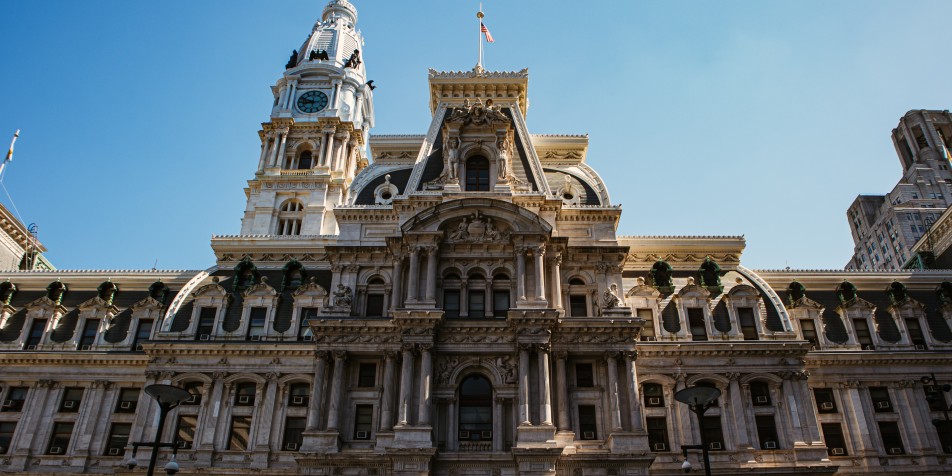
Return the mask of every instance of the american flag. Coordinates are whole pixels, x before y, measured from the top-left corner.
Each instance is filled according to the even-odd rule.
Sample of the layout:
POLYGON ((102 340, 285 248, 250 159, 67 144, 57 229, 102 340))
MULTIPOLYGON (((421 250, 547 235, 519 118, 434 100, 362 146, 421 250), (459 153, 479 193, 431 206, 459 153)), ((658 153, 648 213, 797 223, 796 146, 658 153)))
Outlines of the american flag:
POLYGON ((495 41, 494 40, 491 34, 486 26, 481 22, 481 32, 485 35, 487 43, 492 43, 495 41))

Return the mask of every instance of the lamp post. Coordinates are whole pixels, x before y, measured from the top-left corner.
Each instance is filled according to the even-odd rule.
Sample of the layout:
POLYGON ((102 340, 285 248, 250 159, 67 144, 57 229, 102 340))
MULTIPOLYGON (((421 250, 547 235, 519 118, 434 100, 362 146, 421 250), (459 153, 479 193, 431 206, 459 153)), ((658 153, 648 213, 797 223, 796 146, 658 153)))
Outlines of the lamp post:
POLYGON ((711 474, 708 443, 706 437, 706 431, 704 419, 704 413, 721 394, 720 390, 710 387, 690 387, 679 391, 673 396, 676 400, 687 405, 692 412, 697 416, 698 421, 701 443, 700 445, 682 445, 682 452, 685 459, 682 468, 686 472, 691 472, 691 465, 687 458, 687 449, 701 449, 704 465, 705 475, 710 476, 711 474))
POLYGON ((162 384, 154 384, 146 387, 145 392, 155 399, 159 405, 159 419, 153 442, 133 442, 133 455, 126 464, 129 469, 135 468, 138 464, 135 458, 135 454, 140 446, 152 447, 149 465, 147 471, 147 476, 153 476, 160 448, 173 448, 173 456, 171 461, 165 465, 166 474, 173 475, 178 472, 179 467, 175 459, 178 447, 177 441, 170 443, 162 443, 161 438, 166 418, 169 411, 192 396, 188 391, 179 387, 162 384))
MULTIPOLYGON (((944 422, 937 419, 932 420, 932 422, 940 434, 944 430, 950 433, 950 440, 952 440, 952 424, 950 421, 949 411, 952 410, 952 406, 948 405, 942 393, 947 393, 952 392, 952 385, 948 384, 939 385, 933 372, 928 376, 924 376, 920 378, 921 382, 925 385, 933 385, 933 391, 927 392, 927 400, 931 406, 933 404, 940 406, 944 417, 944 422)), ((944 451, 950 451, 950 448, 943 448, 944 451)))

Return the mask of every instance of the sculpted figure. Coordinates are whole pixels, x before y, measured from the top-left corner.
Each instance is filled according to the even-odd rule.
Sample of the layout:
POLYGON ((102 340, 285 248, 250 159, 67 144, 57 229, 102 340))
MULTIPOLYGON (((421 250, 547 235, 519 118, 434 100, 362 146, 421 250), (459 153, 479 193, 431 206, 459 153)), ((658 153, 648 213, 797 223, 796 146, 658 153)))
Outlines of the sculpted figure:
POLYGON ((459 140, 453 137, 448 143, 446 169, 448 178, 451 180, 458 180, 458 154, 459 140))
POLYGON ((353 296, 351 288, 342 284, 338 284, 337 289, 334 293, 334 307, 344 307, 352 305, 353 296))
POLYGON ((497 147, 499 151, 499 155, 497 163, 498 175, 498 180, 504 183, 508 178, 510 173, 509 170, 509 158, 511 142, 506 138, 502 138, 497 143, 497 147))
POLYGON ((603 309, 613 309, 618 306, 620 301, 617 295, 617 286, 614 284, 612 284, 609 289, 604 292, 603 301, 604 304, 603 309))
POLYGON ((451 240, 465 240, 468 235, 468 226, 469 228, 468 218, 464 218, 460 223, 457 228, 457 229, 450 237, 451 240))
POLYGON ((492 221, 491 217, 487 217, 486 222, 484 236, 485 240, 490 241, 495 241, 499 237, 499 233, 492 221))

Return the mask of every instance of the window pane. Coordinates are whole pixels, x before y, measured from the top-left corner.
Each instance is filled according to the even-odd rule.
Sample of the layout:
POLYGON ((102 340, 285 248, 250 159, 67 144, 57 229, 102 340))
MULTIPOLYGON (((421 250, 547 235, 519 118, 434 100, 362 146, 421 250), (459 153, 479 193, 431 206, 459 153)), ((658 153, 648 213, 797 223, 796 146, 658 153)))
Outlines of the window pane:
POLYGON ((816 388, 814 391, 814 395, 816 402, 818 413, 836 413, 837 409, 835 401, 833 389, 827 388, 816 388))
POLYGON ((0 406, 0 412, 21 412, 25 401, 28 389, 25 387, 10 387, 8 391, 5 399, 0 406))
POLYGON ((754 406, 767 406, 771 405, 771 401, 770 397, 769 388, 767 384, 763 382, 753 381, 755 382, 750 382, 749 387, 752 401, 754 406))
POLYGON ((59 409, 60 412, 71 413, 75 413, 79 411, 80 406, 84 390, 83 388, 72 388, 65 388, 59 409))
POLYGON ((445 317, 450 318, 458 318, 460 310, 460 295, 458 290, 448 290, 444 292, 444 307, 445 317))
POLYGON ((828 449, 828 454, 831 456, 844 456, 848 455, 841 425, 840 423, 823 423, 821 426, 822 428, 824 440, 828 449))
POLYGON ((593 365, 589 363, 581 363, 575 365, 576 377, 576 386, 582 388, 587 388, 594 387, 593 365))
POLYGON ((644 403, 646 407, 664 407, 665 405, 662 385, 647 383, 643 385, 643 393, 644 403))
POLYGON ((134 340, 132 344, 132 350, 140 350, 139 345, 143 342, 150 339, 153 326, 153 320, 149 319, 143 319, 139 321, 134 340))
POLYGON ((570 311, 571 317, 584 317, 588 315, 586 299, 585 295, 570 295, 570 311))
POLYGON ((704 416, 705 430, 705 434, 710 450, 724 450, 724 442, 721 424, 721 420, 719 416, 704 416))
POLYGON ((755 418, 760 445, 760 449, 767 450, 773 450, 779 448, 775 419, 773 415, 758 415, 755 418))
POLYGON ((123 454, 129 439, 129 435, 131 431, 131 424, 127 423, 114 423, 110 431, 105 454, 110 456, 114 456, 123 454))
POLYGON ((881 435, 882 441, 886 454, 894 455, 901 454, 905 454, 905 452, 897 422, 888 422, 880 421, 878 423, 881 435))
POLYGON ((755 317, 753 308, 747 307, 739 307, 737 310, 738 317, 742 331, 745 340, 758 340, 758 334, 755 321, 755 317))
POLYGON ((653 313, 651 309, 637 309, 636 312, 637 317, 645 321, 641 333, 641 340, 654 340, 655 332, 653 322, 653 313))
POLYGON ((95 341, 100 323, 100 320, 96 319, 87 319, 84 324, 82 334, 78 344, 78 350, 89 350, 95 341))
POLYGON ((863 346, 864 349, 872 349, 873 343, 868 323, 866 319, 854 319, 853 322, 859 344, 863 346))
POLYGON ((115 410, 116 413, 134 413, 136 410, 137 402, 140 392, 138 388, 125 388, 120 390, 119 398, 115 410))
POLYGON ((374 387, 376 384, 376 371, 377 365, 374 363, 360 363, 359 366, 358 387, 374 387))
POLYGON ((47 450, 47 454, 54 455, 61 455, 65 454, 68 448, 74 424, 71 422, 54 423, 53 429, 47 450))
POLYGON ((15 422, 0 422, 0 454, 5 454, 10 452, 11 444, 17 423, 15 422))
POLYGON ((885 413, 892 412, 893 410, 888 390, 886 387, 870 387, 869 390, 870 396, 874 407, 874 411, 878 413, 885 413))
POLYGON ((580 405, 578 408, 580 436, 582 440, 592 440, 597 439, 597 434, 596 411, 595 406, 591 405, 580 405))
POLYGON ((485 291, 470 291, 469 295, 468 310, 469 317, 474 318, 481 318, 485 317, 485 291))
POLYGON ((181 447, 187 449, 193 447, 194 438, 197 425, 197 416, 183 415, 178 418, 176 434, 178 440, 182 442, 181 447))
POLYGON ((303 441, 303 434, 305 427, 306 419, 298 417, 288 417, 285 421, 285 425, 282 448, 286 451, 297 451, 303 441))
POLYGON ((264 307, 254 307, 250 309, 249 318, 249 325, 247 333, 248 338, 259 338, 265 334, 265 325, 268 309, 264 307))
POLYGON ((355 420, 354 439, 369 439, 372 430, 373 410, 373 405, 356 405, 355 420))
POLYGON ((494 306, 493 315, 495 317, 507 317, 507 314, 510 307, 510 291, 500 291, 496 290, 493 295, 493 308, 494 306))
POLYGON ((800 319, 800 326, 802 334, 803 339, 809 341, 814 348, 819 349, 819 343, 815 323, 812 319, 800 319))
POLYGON ((213 307, 201 307, 196 333, 196 338, 200 340, 207 340, 209 336, 213 333, 215 319, 217 314, 217 308, 213 307))
POLYGON ((384 315, 384 311, 383 307, 384 297, 382 294, 368 294, 367 297, 366 316, 371 317, 380 317, 384 315))
POLYGON ((648 434, 649 448, 652 451, 668 451, 668 442, 666 418, 662 417, 647 417, 646 422, 648 434))
POLYGON ((692 340, 697 341, 704 341, 708 340, 706 326, 704 320, 704 314, 702 308, 687 308, 689 324, 692 336, 692 340))
POLYGON ((236 416, 232 418, 230 434, 227 449, 245 451, 248 449, 248 444, 251 422, 251 417, 247 416, 236 416))
POLYGON ((44 319, 35 319, 31 325, 27 340, 24 345, 26 350, 35 349, 40 344, 47 321, 44 319))

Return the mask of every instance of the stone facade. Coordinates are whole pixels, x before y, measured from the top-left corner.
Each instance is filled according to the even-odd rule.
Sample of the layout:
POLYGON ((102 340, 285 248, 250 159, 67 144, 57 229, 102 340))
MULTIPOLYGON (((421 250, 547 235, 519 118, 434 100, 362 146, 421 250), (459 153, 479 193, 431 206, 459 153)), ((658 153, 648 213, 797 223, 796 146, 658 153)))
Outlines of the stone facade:
MULTIPOLYGON (((586 164, 587 135, 529 135, 526 119, 528 72, 429 72, 432 123, 425 135, 373 136, 372 90, 353 51, 361 43, 354 6, 344 0, 333 0, 277 84, 271 117, 260 133, 262 149, 239 234, 212 238, 217 264, 204 271, 82 271, 8 272, 0 289, 0 470, 6 474, 93 473, 128 474, 127 458, 149 459, 146 448, 134 455, 130 442, 150 440, 157 430, 156 403, 141 390, 154 382, 182 386, 194 396, 171 412, 162 438, 180 442, 176 457, 184 474, 438 475, 682 475, 682 446, 700 443, 698 420, 673 395, 685 387, 712 386, 722 393, 705 418, 712 466, 717 474, 950 473, 952 443, 943 413, 920 377, 952 381, 952 276, 947 272, 752 271, 742 266, 743 237, 617 237, 621 213, 598 174, 586 164)), ((699 468, 699 451, 689 450, 689 459, 699 468)))

